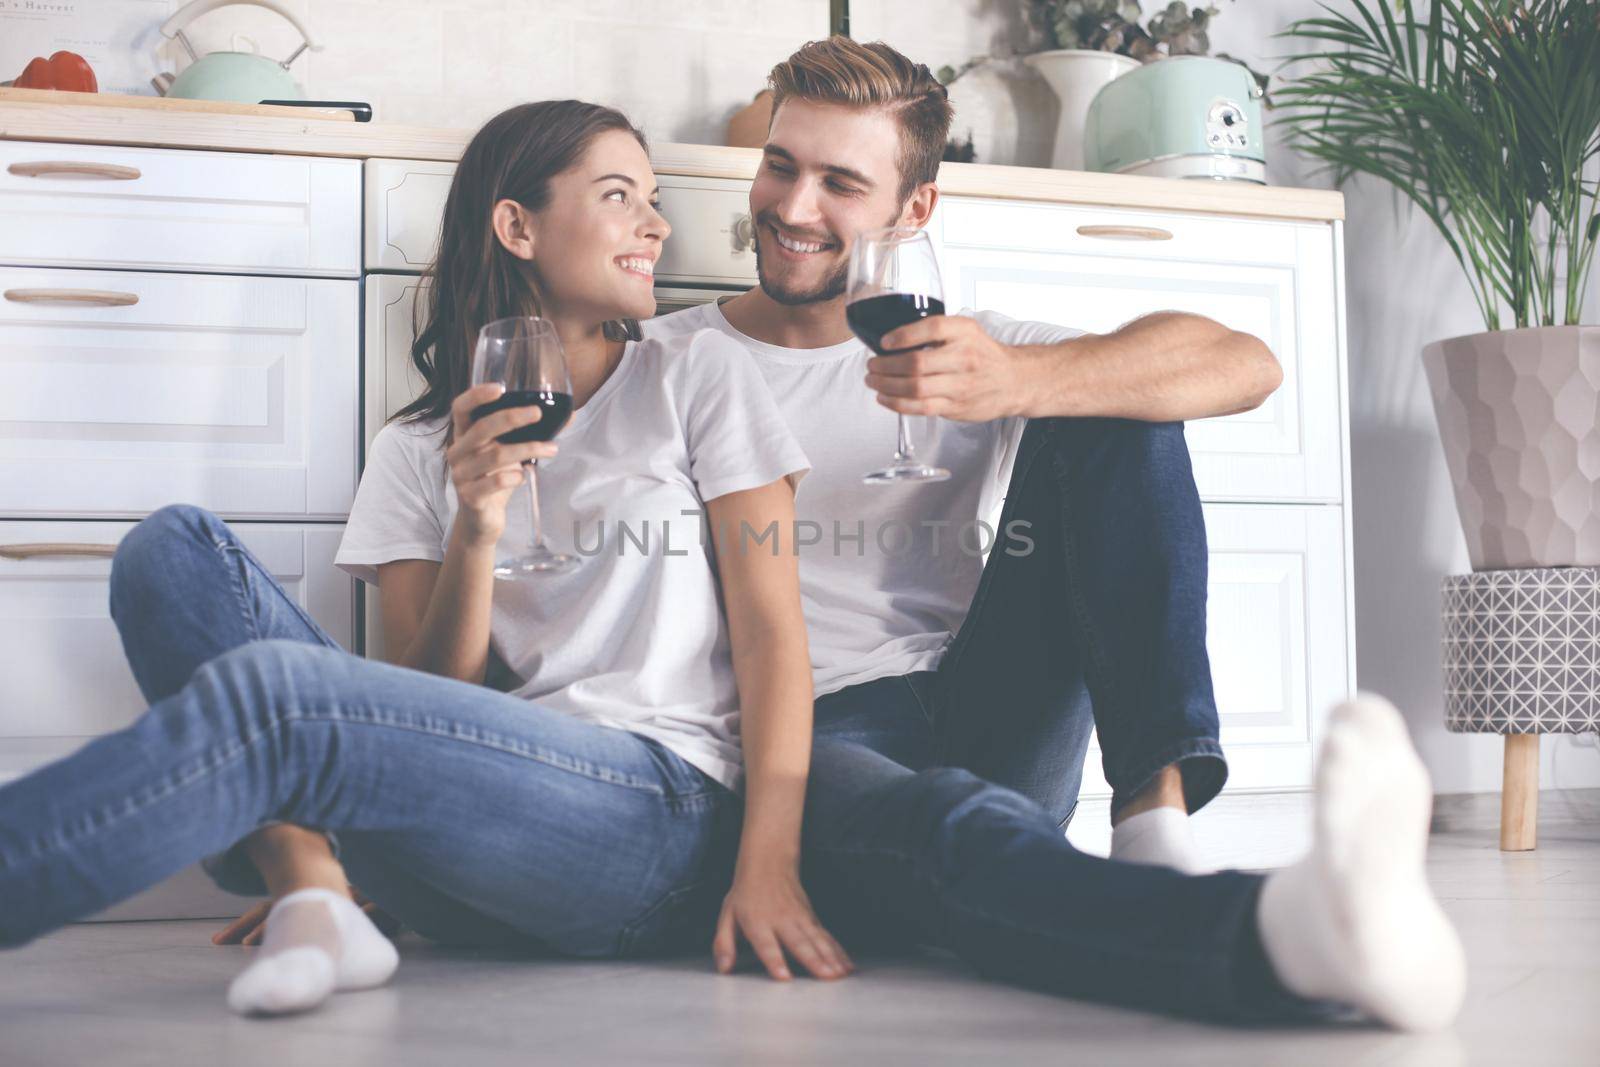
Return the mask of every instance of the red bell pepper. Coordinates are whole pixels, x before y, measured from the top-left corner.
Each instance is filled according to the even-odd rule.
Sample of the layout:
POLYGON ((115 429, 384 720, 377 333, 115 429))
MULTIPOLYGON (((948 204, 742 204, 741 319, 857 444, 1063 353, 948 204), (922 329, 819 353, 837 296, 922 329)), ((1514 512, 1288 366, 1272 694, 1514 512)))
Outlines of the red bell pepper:
POLYGON ((91 67, 80 55, 69 51, 58 51, 47 60, 42 57, 36 57, 30 61, 23 72, 12 85, 17 88, 58 90, 93 93, 98 91, 97 79, 91 67))

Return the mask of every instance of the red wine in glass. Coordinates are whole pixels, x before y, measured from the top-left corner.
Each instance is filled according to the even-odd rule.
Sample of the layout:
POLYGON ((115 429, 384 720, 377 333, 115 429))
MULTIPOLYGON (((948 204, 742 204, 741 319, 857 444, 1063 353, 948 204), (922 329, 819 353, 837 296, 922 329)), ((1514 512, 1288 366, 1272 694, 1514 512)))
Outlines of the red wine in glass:
POLYGON ((473 422, 497 411, 517 407, 536 406, 541 408, 541 418, 536 422, 513 430, 499 436, 496 440, 503 444, 513 444, 548 441, 554 438, 569 420, 572 409, 572 398, 570 394, 545 390, 508 390, 499 399, 475 408, 471 415, 473 422))
MULTIPOLYGON (((903 227, 858 233, 851 250, 847 279, 847 322, 852 332, 880 356, 887 354, 883 346, 883 336, 896 329, 929 316, 943 315, 945 310, 936 255, 927 232, 903 227)), ((914 452, 905 415, 897 418, 897 448, 891 465, 865 474, 864 481, 873 484, 943 480, 951 476, 948 470, 921 462, 914 452)))
MULTIPOLYGON (((499 398, 472 411, 474 421, 495 411, 513 407, 537 406, 542 412, 540 420, 498 436, 498 441, 507 444, 547 441, 554 437, 569 420, 572 410, 572 387, 559 336, 549 321, 534 317, 509 317, 486 324, 479 333, 472 366, 472 385, 498 381, 505 390, 499 398)), ((537 460, 523 463, 531 540, 525 554, 496 562, 493 574, 498 579, 517 580, 540 574, 566 571, 578 565, 577 557, 551 550, 545 539, 541 519, 536 472, 537 460)))
POLYGON ((891 293, 859 300, 847 306, 847 323, 854 334, 878 354, 885 354, 881 337, 900 327, 927 317, 946 313, 941 299, 920 294, 891 293))

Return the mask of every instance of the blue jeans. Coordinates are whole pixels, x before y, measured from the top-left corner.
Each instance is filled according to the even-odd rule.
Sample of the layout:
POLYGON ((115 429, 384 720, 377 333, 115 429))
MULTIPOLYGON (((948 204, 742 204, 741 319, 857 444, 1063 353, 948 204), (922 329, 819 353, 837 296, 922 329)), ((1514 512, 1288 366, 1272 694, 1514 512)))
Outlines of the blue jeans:
POLYGON ((382 907, 423 935, 443 941, 535 948, 594 958, 708 947, 736 854, 742 807, 739 797, 649 738, 581 721, 490 689, 359 658, 341 651, 288 597, 220 520, 198 508, 174 506, 151 515, 124 539, 112 567, 112 608, 132 669, 151 706, 136 722, 0 789, 0 944, 18 944, 126 898, 204 857, 219 885, 245 893, 265 888, 236 844, 262 825, 280 821, 331 832, 350 879, 382 907))
POLYGON ((1113 789, 1112 810, 1120 809, 1165 766, 1177 764, 1191 813, 1215 797, 1227 779, 1206 643, 1208 559, 1204 522, 1182 424, 1096 418, 1047 418, 1028 421, 1011 476, 999 529, 1021 520, 1034 544, 1026 556, 992 551, 965 621, 936 671, 910 676, 937 727, 940 761, 1031 796, 1065 825, 1075 807, 1090 730, 1098 730, 1104 775, 1113 789))
POLYGON ((1206 551, 1204 529, 1181 426, 1108 419, 1042 419, 1026 427, 1001 521, 1027 520, 1035 549, 1024 557, 992 552, 968 617, 937 670, 879 679, 819 697, 804 833, 804 878, 820 917, 839 936, 888 944, 922 943, 951 950, 988 975, 1043 989, 1148 1008, 1230 1019, 1318 1018, 1329 1010, 1288 994, 1269 967, 1254 924, 1261 877, 1234 871, 1199 877, 1088 856, 1072 847, 1061 832, 1075 805, 1090 728, 1098 726, 1114 807, 1126 802, 1163 766, 1178 762, 1191 811, 1215 796, 1226 778, 1205 646, 1206 551))

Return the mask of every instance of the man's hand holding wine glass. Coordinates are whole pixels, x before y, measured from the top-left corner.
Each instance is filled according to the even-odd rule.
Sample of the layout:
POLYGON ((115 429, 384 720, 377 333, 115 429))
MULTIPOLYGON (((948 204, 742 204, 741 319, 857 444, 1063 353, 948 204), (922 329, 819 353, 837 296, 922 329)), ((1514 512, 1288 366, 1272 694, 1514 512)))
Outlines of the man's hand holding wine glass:
POLYGON ((878 403, 902 415, 935 416, 962 421, 977 422, 1025 414, 1031 372, 1041 369, 1042 354, 1032 348, 1007 346, 992 339, 972 317, 939 314, 913 322, 885 334, 881 341, 885 354, 868 359, 866 385, 878 394, 878 403))

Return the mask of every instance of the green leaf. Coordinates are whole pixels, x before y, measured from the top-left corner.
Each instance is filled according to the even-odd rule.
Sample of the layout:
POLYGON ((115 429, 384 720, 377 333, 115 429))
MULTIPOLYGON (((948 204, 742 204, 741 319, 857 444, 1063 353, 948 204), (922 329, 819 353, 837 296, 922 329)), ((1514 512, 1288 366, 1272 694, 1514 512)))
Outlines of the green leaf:
POLYGON ((1599 240, 1600 182, 1584 179, 1583 166, 1600 155, 1600 4, 1595 0, 1434 0, 1420 19, 1407 0, 1338 0, 1318 4, 1320 14, 1295 21, 1275 38, 1291 41, 1300 52, 1283 58, 1284 84, 1274 92, 1274 119, 1300 151, 1323 164, 1339 185, 1362 173, 1388 183, 1432 220, 1466 273, 1486 323, 1497 323, 1503 311, 1519 324, 1574 319, 1599 240))

